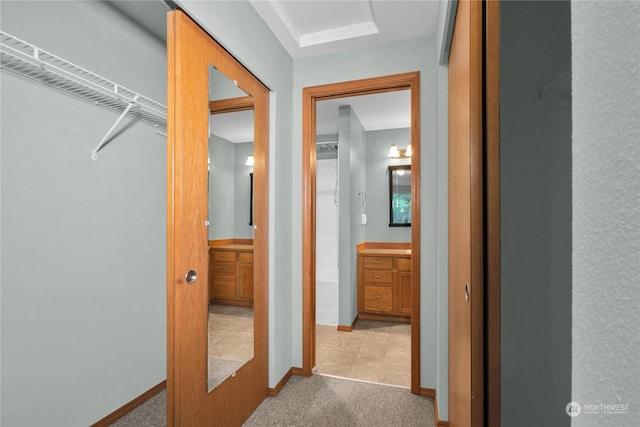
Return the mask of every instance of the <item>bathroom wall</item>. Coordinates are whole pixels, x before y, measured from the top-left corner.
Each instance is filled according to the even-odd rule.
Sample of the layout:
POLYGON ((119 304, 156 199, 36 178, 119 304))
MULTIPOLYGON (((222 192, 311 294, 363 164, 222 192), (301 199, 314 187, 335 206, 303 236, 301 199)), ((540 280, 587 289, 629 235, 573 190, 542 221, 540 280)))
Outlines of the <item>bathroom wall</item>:
POLYGON ((209 176, 209 240, 225 239, 235 237, 229 234, 234 230, 234 213, 235 209, 234 202, 235 195, 234 191, 235 179, 235 152, 233 143, 222 138, 212 135, 209 140, 210 171, 209 176))
POLYGON ((252 167, 244 165, 248 155, 253 153, 253 142, 233 143, 222 138, 212 135, 209 141, 210 164, 209 187, 209 240, 236 238, 252 239, 253 235, 253 229, 249 224, 250 198, 250 180, 249 173, 253 171, 252 167))
POLYGON ((350 106, 340 106, 339 111, 339 142, 338 146, 339 176, 339 223, 338 227, 339 245, 339 325, 350 326, 357 315, 357 266, 356 245, 365 240, 365 227, 361 224, 360 217, 362 194, 365 188, 365 170, 366 164, 362 160, 365 156, 365 134, 363 126, 350 106))
POLYGON ((389 183, 388 166, 410 164, 411 159, 392 159, 388 157, 389 148, 392 143, 396 143, 400 148, 405 148, 410 140, 410 128, 366 131, 366 190, 367 194, 366 203, 367 223, 365 227, 365 241, 380 242, 411 242, 411 227, 389 227, 389 183))

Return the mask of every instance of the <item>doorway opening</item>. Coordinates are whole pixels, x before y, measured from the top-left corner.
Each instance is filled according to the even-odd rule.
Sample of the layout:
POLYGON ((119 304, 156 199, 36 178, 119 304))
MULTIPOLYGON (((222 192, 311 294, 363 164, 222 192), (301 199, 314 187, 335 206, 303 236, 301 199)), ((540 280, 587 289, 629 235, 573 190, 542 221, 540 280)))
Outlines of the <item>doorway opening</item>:
MULTIPOLYGON (((361 323, 369 327, 379 321, 390 322, 382 325, 391 329, 398 321, 410 325, 410 386, 412 393, 420 393, 420 227, 420 169, 419 72, 401 74, 305 88, 303 92, 303 361, 302 374, 310 377, 317 362, 316 322, 317 318, 316 307, 318 287, 316 258, 318 237, 317 230, 317 176, 319 164, 317 154, 317 127, 316 118, 319 102, 352 97, 408 91, 410 107, 410 128, 407 141, 397 141, 403 149, 410 143, 411 147, 410 181, 410 208, 403 218, 412 217, 408 242, 368 242, 356 231, 346 243, 340 243, 344 247, 341 265, 349 264, 349 273, 340 286, 346 286, 340 292, 344 297, 339 310, 337 330, 342 331, 351 331, 360 319, 366 320, 361 323), (365 284, 358 285, 358 276, 364 279, 365 273, 370 275, 365 284), (382 251, 386 253, 380 255, 375 251, 382 251)), ((366 203, 366 192, 352 185, 348 196, 354 212, 349 212, 349 217, 361 226, 366 214, 362 210, 366 203)))

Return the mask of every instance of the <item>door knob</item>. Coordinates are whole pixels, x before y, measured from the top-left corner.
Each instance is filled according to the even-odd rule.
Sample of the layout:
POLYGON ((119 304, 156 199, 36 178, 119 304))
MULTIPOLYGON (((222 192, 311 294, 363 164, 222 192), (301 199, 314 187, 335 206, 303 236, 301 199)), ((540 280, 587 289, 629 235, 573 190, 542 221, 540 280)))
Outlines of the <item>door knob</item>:
POLYGON ((196 271, 191 269, 191 270, 188 271, 185 276, 185 280, 187 284, 194 284, 197 279, 197 273, 196 271))

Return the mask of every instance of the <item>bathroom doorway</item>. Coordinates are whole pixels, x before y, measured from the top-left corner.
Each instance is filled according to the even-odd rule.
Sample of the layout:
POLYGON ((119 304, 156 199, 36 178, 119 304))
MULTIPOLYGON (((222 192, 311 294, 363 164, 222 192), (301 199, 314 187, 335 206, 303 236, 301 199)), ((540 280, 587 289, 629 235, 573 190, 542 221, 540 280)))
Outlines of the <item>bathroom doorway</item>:
MULTIPOLYGON (((323 340, 339 340, 338 346, 348 351, 363 345, 366 339, 371 346, 374 336, 387 342, 395 334, 404 335, 411 350, 406 350, 410 368, 407 378, 412 392, 419 393, 420 359, 419 349, 420 217, 419 205, 420 177, 419 72, 307 88, 303 90, 303 334, 303 375, 312 375, 313 369, 327 355, 323 340), (381 261, 373 258, 359 259, 381 250, 379 237, 369 243, 364 228, 378 214, 389 216, 389 208, 371 210, 367 208, 367 194, 364 173, 348 181, 348 190, 339 174, 346 169, 339 166, 341 161, 356 169, 367 162, 356 161, 357 147, 343 147, 348 156, 340 158, 340 144, 346 139, 334 141, 319 131, 316 115, 326 100, 338 100, 340 116, 355 115, 346 99, 378 94, 396 94, 406 92, 409 104, 409 126, 404 139, 388 140, 385 154, 394 142, 407 154, 407 147, 412 156, 410 174, 411 225, 403 230, 406 240, 399 238, 388 245, 394 257, 381 261), (348 219, 351 223, 350 240, 340 238, 341 210, 337 209, 337 232, 327 228, 319 217, 327 208, 318 204, 323 199, 348 207, 348 219), (324 322, 326 312, 321 303, 329 283, 335 283, 336 269, 338 274, 338 313, 333 312, 326 325, 316 325, 317 321, 324 322), (362 277, 363 264, 369 268, 389 268, 369 277, 369 291, 363 292, 358 286, 358 271, 362 277), (334 159, 332 168, 318 152, 333 149, 325 147, 330 143, 337 145, 338 159, 334 159), (342 338, 323 336, 324 332, 342 332, 342 338), (316 258, 317 253, 333 254, 333 259, 316 258), (326 233, 335 235, 333 252, 326 233), (335 254, 335 241, 346 249, 335 254), (321 275, 333 272, 333 282, 321 275), (380 298, 383 306, 376 306, 373 298, 380 298), (339 185, 326 185, 335 178, 339 185), (395 286, 403 286, 404 298, 401 292, 395 286), (327 268, 327 261, 334 265, 327 268)), ((371 369, 352 365, 351 374, 371 369)), ((378 178, 389 180, 390 169, 385 169, 378 178)), ((394 383, 376 378, 367 378, 376 382, 394 383)), ((386 161, 394 160, 384 154, 386 161)), ((332 300, 337 299, 333 290, 332 300)), ((359 357, 351 351, 353 358, 359 357)))

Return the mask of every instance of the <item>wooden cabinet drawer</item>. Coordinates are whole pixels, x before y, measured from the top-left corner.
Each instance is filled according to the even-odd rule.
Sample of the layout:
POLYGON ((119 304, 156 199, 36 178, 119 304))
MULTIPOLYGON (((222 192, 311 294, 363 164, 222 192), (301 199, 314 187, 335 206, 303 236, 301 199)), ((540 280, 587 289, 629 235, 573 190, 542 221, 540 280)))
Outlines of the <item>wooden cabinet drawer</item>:
POLYGON ((215 275, 221 274, 224 275, 234 275, 236 271, 236 266, 235 261, 231 262, 225 262, 215 261, 212 263, 211 270, 212 274, 215 275))
POLYGON ((212 281, 212 288, 211 290, 213 298, 236 298, 236 280, 235 276, 223 277, 215 277, 212 281))
POLYGON ((373 270, 365 269, 364 272, 364 282, 387 283, 392 283, 393 279, 393 271, 373 270))
POLYGON ((411 259, 409 258, 396 258, 396 269, 399 271, 406 271, 410 272, 411 270, 411 259))
POLYGON ((392 270, 393 266, 393 258, 375 257, 364 257, 364 268, 369 269, 392 270))
POLYGON ((235 261, 236 259, 236 252, 226 251, 217 250, 213 250, 212 253, 212 259, 214 262, 217 261, 235 261))
POLYGON ((253 263, 253 253, 249 252, 240 252, 238 253, 239 257, 239 262, 246 263, 253 263))
POLYGON ((393 288, 389 286, 365 285, 364 288, 364 300, 363 302, 365 311, 382 312, 393 312, 393 288))

